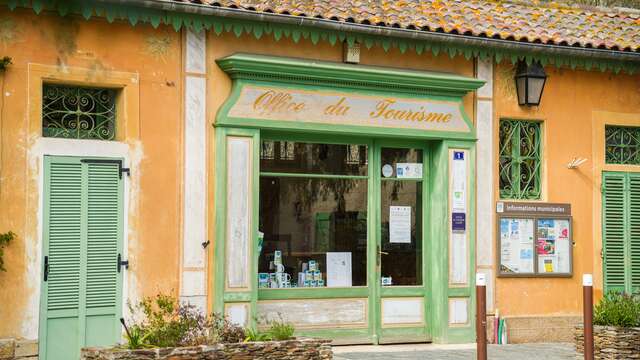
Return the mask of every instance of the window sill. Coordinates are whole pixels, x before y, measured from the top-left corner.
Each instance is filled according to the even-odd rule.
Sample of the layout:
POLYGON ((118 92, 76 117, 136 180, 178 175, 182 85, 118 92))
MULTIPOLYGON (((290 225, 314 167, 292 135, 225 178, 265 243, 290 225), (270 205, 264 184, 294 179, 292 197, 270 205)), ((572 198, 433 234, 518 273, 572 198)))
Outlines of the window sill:
POLYGON ((343 298, 364 297, 368 297, 369 293, 368 287, 364 286, 359 286, 355 287, 339 287, 307 288, 266 289, 258 289, 258 300, 272 300, 295 299, 307 299, 330 298, 343 298))

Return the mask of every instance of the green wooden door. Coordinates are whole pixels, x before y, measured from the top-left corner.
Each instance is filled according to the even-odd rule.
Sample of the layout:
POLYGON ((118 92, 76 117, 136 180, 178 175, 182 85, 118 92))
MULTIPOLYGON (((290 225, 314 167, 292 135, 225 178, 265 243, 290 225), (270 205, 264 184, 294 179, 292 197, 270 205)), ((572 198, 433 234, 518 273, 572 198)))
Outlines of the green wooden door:
POLYGON ((44 241, 43 254, 44 258, 40 324, 40 359, 78 359, 80 347, 89 346, 112 345, 120 339, 119 318, 121 314, 122 290, 122 275, 118 260, 122 250, 123 216, 123 184, 120 160, 86 159, 75 157, 58 157, 46 156, 44 162, 44 241))
POLYGON ((640 173, 605 172, 603 176, 603 241, 604 283, 605 291, 613 290, 631 292, 640 291, 640 173))

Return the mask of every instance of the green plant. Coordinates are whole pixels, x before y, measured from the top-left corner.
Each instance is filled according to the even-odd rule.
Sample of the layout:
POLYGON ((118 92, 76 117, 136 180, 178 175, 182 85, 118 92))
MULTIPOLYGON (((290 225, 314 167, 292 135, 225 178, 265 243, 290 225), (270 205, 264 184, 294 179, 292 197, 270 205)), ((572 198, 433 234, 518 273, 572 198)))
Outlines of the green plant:
POLYGON ((147 341, 148 334, 145 334, 142 328, 136 325, 130 328, 127 326, 123 318, 119 319, 125 330, 125 335, 127 340, 126 349, 136 349, 147 348, 152 347, 147 341))
POLYGON ((251 329, 245 329, 246 336, 244 342, 255 341, 272 341, 274 340, 279 341, 293 339, 295 330, 294 325, 284 320, 281 314, 279 314, 277 319, 266 320, 265 318, 258 319, 256 322, 268 325, 268 329, 266 331, 262 331, 251 329))
POLYGON ((4 252, 4 247, 10 243, 14 239, 16 235, 12 232, 10 231, 6 233, 0 233, 0 271, 7 271, 4 267, 4 258, 3 260, 4 252))
POLYGON ((633 327, 640 326, 640 298, 636 295, 627 294, 614 291, 610 291, 605 296, 594 308, 594 324, 606 326, 633 327))
POLYGON ((6 56, 0 58, 0 71, 4 71, 12 62, 12 60, 10 57, 6 56))
POLYGON ((159 294, 154 297, 147 297, 135 306, 129 306, 132 313, 140 315, 144 320, 133 324, 128 339, 127 347, 131 348, 152 347, 172 347, 201 345, 208 342, 208 336, 211 323, 209 318, 197 310, 193 305, 185 304, 179 304, 178 300, 168 295, 159 294))
POLYGON ((295 330, 294 326, 290 323, 283 321, 281 317, 279 320, 274 320, 269 323, 270 326, 268 332, 271 336, 273 340, 287 340, 292 339, 294 334, 295 330))
POLYGON ((261 332, 258 330, 254 330, 250 328, 246 328, 245 331, 246 336, 244 342, 268 341, 274 340, 273 339, 270 333, 266 332, 261 332))
POLYGON ((193 346, 222 342, 226 343, 243 341, 245 333, 243 328, 234 324, 223 316, 218 314, 205 315, 192 305, 180 303, 176 298, 168 295, 159 294, 154 297, 147 297, 135 305, 129 304, 129 309, 135 319, 142 319, 128 326, 122 318, 121 322, 125 329, 127 342, 125 346, 130 349, 137 349, 151 347, 170 347, 193 346))

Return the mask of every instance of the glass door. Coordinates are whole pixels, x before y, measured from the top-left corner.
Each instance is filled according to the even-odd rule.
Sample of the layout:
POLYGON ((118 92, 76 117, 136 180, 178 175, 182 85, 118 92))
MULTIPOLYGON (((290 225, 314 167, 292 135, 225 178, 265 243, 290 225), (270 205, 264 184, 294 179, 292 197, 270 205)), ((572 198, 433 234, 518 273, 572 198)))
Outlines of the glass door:
POLYGON ((426 289, 426 277, 425 228, 427 205, 427 151, 423 144, 415 144, 383 142, 376 145, 376 157, 377 175, 373 178, 378 184, 378 216, 376 268, 378 295, 377 308, 378 314, 377 329, 378 343, 411 342, 421 342, 429 340, 426 321, 427 296, 426 289))

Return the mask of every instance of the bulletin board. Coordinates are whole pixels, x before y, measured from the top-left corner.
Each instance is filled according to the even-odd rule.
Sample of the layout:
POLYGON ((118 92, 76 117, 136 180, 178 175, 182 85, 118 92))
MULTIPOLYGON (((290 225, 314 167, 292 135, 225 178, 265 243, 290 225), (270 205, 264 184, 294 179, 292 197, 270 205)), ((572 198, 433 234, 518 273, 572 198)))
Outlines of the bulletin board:
POLYGON ((497 206, 497 250, 498 276, 503 277, 572 277, 572 250, 573 246, 572 219, 570 212, 570 204, 527 204, 518 207, 516 203, 503 203, 497 206), (504 204, 510 204, 508 210, 504 204))

